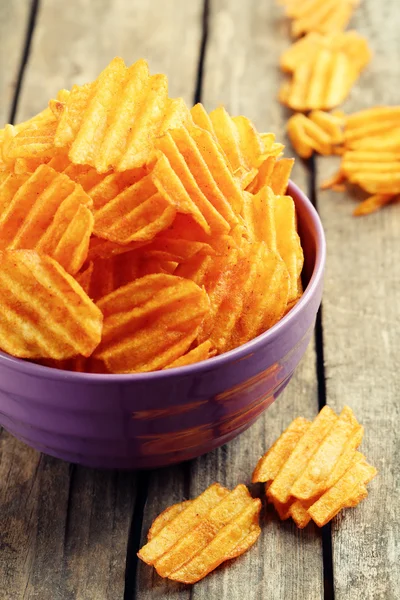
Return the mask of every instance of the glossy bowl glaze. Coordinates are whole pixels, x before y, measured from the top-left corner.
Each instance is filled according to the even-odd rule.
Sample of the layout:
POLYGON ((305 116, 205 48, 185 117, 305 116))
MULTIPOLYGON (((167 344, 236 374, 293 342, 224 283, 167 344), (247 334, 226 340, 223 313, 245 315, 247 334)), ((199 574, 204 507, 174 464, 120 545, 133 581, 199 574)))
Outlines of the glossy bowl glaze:
POLYGON ((249 427, 277 397, 287 385, 311 338, 322 293, 325 256, 325 243, 323 229, 314 207, 301 191, 291 182, 288 192, 293 196, 297 208, 299 229, 305 256, 304 275, 305 293, 295 307, 278 323, 268 331, 237 349, 197 364, 165 371, 131 375, 106 375, 73 373, 40 366, 0 353, 0 424, 13 435, 38 450, 65 460, 94 467, 117 468, 147 468, 171 464, 198 456, 227 442, 249 427))

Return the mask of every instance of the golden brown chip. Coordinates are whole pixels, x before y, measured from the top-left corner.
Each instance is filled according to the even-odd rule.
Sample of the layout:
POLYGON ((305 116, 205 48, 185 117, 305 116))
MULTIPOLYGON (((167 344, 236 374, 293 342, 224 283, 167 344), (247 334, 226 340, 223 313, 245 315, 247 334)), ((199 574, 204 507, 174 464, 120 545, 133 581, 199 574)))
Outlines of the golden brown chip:
POLYGON ((159 74, 150 77, 147 62, 141 59, 128 68, 120 58, 115 58, 92 84, 73 88, 66 102, 59 121, 55 137, 55 145, 62 148, 70 144, 69 157, 72 163, 88 164, 96 168, 98 172, 104 173, 113 168, 119 172, 141 166, 147 162, 153 149, 153 140, 171 127, 176 127, 191 120, 189 111, 181 99, 173 100, 168 97, 167 77, 159 74))
POLYGON ((269 488, 269 494, 283 504, 289 500, 292 488, 297 479, 305 468, 317 449, 337 420, 337 417, 330 407, 325 406, 299 441, 291 454, 269 488))
POLYGON ((300 2, 297 0, 281 0, 281 4, 285 6, 286 15, 293 20, 291 27, 292 36, 297 37, 310 32, 317 32, 323 34, 329 34, 333 32, 344 31, 348 24, 355 7, 359 5, 359 0, 304 0, 300 2))
POLYGON ((374 195, 379 194, 387 194, 396 195, 400 193, 400 151, 382 151, 374 148, 370 150, 361 150, 347 151, 343 156, 341 166, 341 171, 348 181, 357 184, 366 191, 374 195))
POLYGON ((365 486, 377 473, 376 469, 363 460, 361 460, 350 467, 337 483, 322 495, 308 510, 311 517, 317 525, 321 527, 331 520, 342 508, 352 507, 359 503, 367 494, 365 486))
MULTIPOLYGON (((252 122, 244 116, 231 117, 223 106, 214 110, 208 115, 204 108, 201 104, 197 104, 191 110, 192 119, 196 125, 212 134, 219 143, 235 175, 240 181, 242 189, 246 189, 250 185, 257 173, 258 169, 268 156, 276 155, 277 146, 274 134, 259 134, 252 122)), ((284 147, 279 145, 279 153, 284 147)))
POLYGON ((301 417, 296 418, 276 441, 265 455, 260 458, 251 478, 253 483, 262 482, 270 482, 276 478, 280 470, 289 457, 300 439, 309 428, 311 422, 301 417))
POLYGON ((279 98, 282 103, 297 111, 320 109, 324 110, 332 108, 340 104, 347 96, 362 70, 370 60, 371 56, 366 40, 353 31, 349 32, 325 35, 312 32, 297 42, 281 56, 281 66, 283 70, 292 73, 292 79, 287 81, 280 90, 279 98))
POLYGON ((399 197, 394 194, 374 194, 363 201, 354 209, 353 214, 355 216, 362 216, 373 213, 379 210, 384 206, 396 201, 399 201, 399 197))
POLYGON ((92 202, 80 185, 73 182, 65 174, 59 174, 46 165, 42 165, 28 178, 24 176, 11 176, 2 184, 0 192, 0 204, 3 208, 0 213, 0 249, 31 249, 53 257, 71 274, 78 272, 87 257, 90 237, 93 230, 93 216, 90 209, 92 202))
POLYGON ((304 527, 313 519, 319 526, 324 525, 343 507, 356 505, 366 494, 365 485, 377 471, 365 462, 365 457, 355 450, 362 441, 363 427, 359 425, 350 407, 345 407, 338 418, 329 407, 324 407, 312 423, 302 418, 296 419, 278 439, 271 448, 259 461, 253 474, 253 482, 266 482, 266 494, 268 501, 273 504, 281 520, 291 517, 300 529, 304 527), (360 469, 369 476, 357 478, 360 473, 360 469), (361 468, 358 463, 365 465, 361 468))
POLYGON ((343 120, 336 116, 322 111, 312 111, 308 117, 300 113, 294 115, 287 121, 287 131, 293 147, 299 156, 303 158, 309 158, 312 154, 315 151, 322 155, 329 155, 336 152, 336 146, 344 142, 343 125, 343 120))
MULTIPOLYGON (((133 184, 128 186, 99 208, 100 202, 95 194, 96 203, 94 213, 94 234, 99 237, 121 245, 126 245, 132 242, 146 242, 151 240, 160 232, 168 228, 172 223, 176 215, 176 210, 173 199, 159 193, 154 184, 151 175, 146 175, 133 184)), ((104 187, 106 179, 99 185, 104 187)), ((94 196, 93 189, 90 193, 94 196)))
POLYGON ((0 252, 0 299, 2 308, 0 318, 0 346, 2 350, 20 358, 51 358, 57 360, 64 360, 78 355, 89 356, 100 342, 103 318, 101 312, 93 303, 78 284, 56 261, 49 257, 30 250, 8 250, 0 252))
POLYGON ((184 128, 169 131, 155 142, 160 155, 151 173, 154 183, 161 194, 175 204, 178 212, 191 215, 207 234, 217 235, 227 233, 238 223, 237 213, 240 212, 243 202, 243 195, 239 185, 230 168, 219 145, 208 132, 199 128, 191 128, 190 132, 184 128))
POLYGON ((284 314, 287 303, 289 283, 287 269, 278 254, 269 251, 265 242, 251 244, 245 243, 238 249, 227 247, 226 251, 216 257, 200 254, 178 267, 175 274, 194 280, 199 285, 204 286, 210 298, 210 308, 203 322, 198 335, 198 343, 210 339, 219 352, 224 352, 250 340, 275 324, 284 314), (268 294, 264 293, 268 288, 268 294))
POLYGON ((306 466, 295 482, 291 489, 291 494, 301 501, 309 500, 321 494, 327 489, 329 478, 337 462, 340 458, 348 441, 354 434, 356 430, 362 430, 349 407, 345 407, 342 411, 339 417, 306 466))
POLYGON ((165 367, 165 369, 174 368, 188 365, 202 361, 206 360, 216 355, 216 350, 213 346, 211 341, 208 340, 197 346, 176 360, 165 367))
POLYGON ((103 362, 109 372, 122 373, 130 373, 160 369, 174 361, 186 352, 198 334, 199 328, 209 308, 209 300, 206 292, 193 282, 172 275, 162 274, 153 274, 138 279, 120 288, 101 299, 97 304, 104 316, 103 338, 93 357, 103 362))
POLYGON ((258 518, 262 503, 257 499, 253 499, 244 485, 239 485, 231 492, 217 484, 213 484, 195 500, 170 507, 155 522, 150 532, 149 541, 137 554, 147 564, 153 565, 160 576, 185 583, 192 584, 200 580, 226 560, 239 556, 255 543, 260 533, 258 518))

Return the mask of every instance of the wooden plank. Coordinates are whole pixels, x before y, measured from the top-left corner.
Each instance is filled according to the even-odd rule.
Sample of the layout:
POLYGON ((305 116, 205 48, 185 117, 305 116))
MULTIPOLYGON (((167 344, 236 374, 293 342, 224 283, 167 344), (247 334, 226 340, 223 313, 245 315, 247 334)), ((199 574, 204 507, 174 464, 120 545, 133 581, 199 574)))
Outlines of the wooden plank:
MULTIPOLYGON (((399 488, 400 475, 399 402, 400 377, 397 354, 400 326, 398 311, 400 292, 400 272, 398 264, 398 244, 400 237, 400 205, 393 205, 374 215, 361 218, 351 217, 355 202, 348 193, 319 192, 318 205, 325 227, 328 251, 326 283, 323 302, 323 332, 328 404, 338 411, 345 403, 350 405, 365 428, 365 436, 361 448, 369 460, 380 471, 377 477, 369 486, 369 497, 357 508, 346 511, 333 521, 333 564, 335 600, 393 600, 398 597, 400 582, 398 541, 400 537, 399 488)), ((344 107, 347 113, 378 104, 399 104, 398 83, 400 76, 400 51, 398 2, 393 0, 381 4, 370 0, 364 0, 351 24, 368 39, 375 56, 353 91, 344 107)), ((318 178, 321 182, 336 169, 336 160, 322 158, 317 161, 318 178)))
MULTIPOLYGON (((280 10, 274 3, 246 2, 239 0, 213 0, 211 7, 203 86, 203 101, 209 110, 222 103, 234 114, 244 114, 252 119, 261 131, 275 131, 279 140, 284 140, 285 111, 279 106, 276 97, 281 78, 278 67, 278 56, 289 43, 280 10)), ((139 564, 138 598, 145 600, 155 597, 176 600, 181 598, 230 600, 264 598, 306 598, 310 600, 320 600, 323 594, 323 572, 321 535, 312 526, 301 532, 290 522, 281 523, 269 508, 263 511, 263 532, 256 546, 248 553, 231 564, 219 569, 190 590, 162 580, 146 565, 139 564)), ((142 543, 153 519, 167 506, 182 499, 196 496, 215 480, 232 488, 239 482, 250 483, 252 471, 258 459, 295 416, 313 417, 318 411, 318 405, 315 348, 311 345, 287 390, 257 423, 237 439, 217 450, 192 462, 186 474, 176 468, 156 472, 151 476, 149 496, 144 517, 142 543)), ((303 189, 307 189, 307 174, 299 161, 292 177, 303 189)), ((262 494, 261 486, 251 486, 253 493, 262 494)))
POLYGON ((129 64, 142 57, 148 59, 152 73, 162 72, 170 76, 170 95, 183 96, 188 102, 192 101, 200 42, 201 30, 199 26, 202 2, 198 0, 183 8, 181 0, 144 2, 140 0, 99 0, 95 2, 76 0, 69 2, 62 0, 42 0, 29 68, 24 79, 24 92, 20 102, 18 114, 19 119, 25 119, 42 110, 47 101, 61 88, 69 88, 75 83, 82 84, 95 78, 114 56, 119 55, 129 64))
POLYGON ((104 600, 122 598, 124 587, 124 573, 127 542, 135 498, 134 475, 127 473, 105 472, 77 467, 38 453, 3 432, 0 437, 0 499, 1 513, 0 536, 0 583, 2 600, 13 600, 17 598, 51 600, 104 600))
POLYGON ((1 57, 0 72, 0 129, 9 118, 18 77, 19 69, 24 47, 27 27, 29 16, 30 3, 25 0, 16 0, 12 2, 0 2, 0 53, 1 57))

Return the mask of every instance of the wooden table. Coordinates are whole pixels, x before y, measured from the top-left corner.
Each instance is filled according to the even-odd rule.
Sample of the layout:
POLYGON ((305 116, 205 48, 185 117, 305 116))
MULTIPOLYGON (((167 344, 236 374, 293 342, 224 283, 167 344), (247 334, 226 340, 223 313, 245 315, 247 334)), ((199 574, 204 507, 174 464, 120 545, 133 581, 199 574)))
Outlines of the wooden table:
MULTIPOLYGON (((318 158, 306 164, 298 160, 292 177, 314 200, 325 226, 328 248, 325 294, 314 340, 287 390, 254 426, 234 442, 187 464, 163 470, 137 473, 94 471, 38 454, 0 430, 0 600, 105 600, 163 598, 170 599, 247 600, 393 600, 400 597, 399 517, 400 441, 398 434, 400 375, 398 363, 400 280, 399 253, 400 205, 394 205, 365 219, 352 218, 354 200, 344 193, 319 192, 319 182, 337 169, 335 158, 318 158), (263 533, 256 547, 232 564, 221 568, 192 588, 166 582, 135 557, 153 518, 168 505, 196 495, 216 480, 229 487, 249 480, 257 459, 295 416, 313 417, 325 402, 338 411, 347 402, 367 430, 362 448, 380 474, 371 484, 369 497, 358 508, 344 512, 321 531, 311 525, 301 532, 290 522, 280 523, 269 506, 263 511, 263 533)), ((231 113, 250 116, 260 130, 273 130, 282 141, 287 114, 275 99, 281 79, 278 67, 279 54, 289 45, 288 26, 274 0, 31 0, 0 0, 0 122, 25 119, 41 110, 58 89, 92 80, 114 55, 121 55, 128 64, 143 56, 149 60, 152 72, 163 71, 169 75, 171 95, 182 96, 190 103, 201 99, 209 110, 222 102, 231 113)), ((364 0, 351 25, 367 37, 375 56, 343 108, 352 111, 380 103, 399 104, 400 58, 400 15, 397 0, 364 0)))

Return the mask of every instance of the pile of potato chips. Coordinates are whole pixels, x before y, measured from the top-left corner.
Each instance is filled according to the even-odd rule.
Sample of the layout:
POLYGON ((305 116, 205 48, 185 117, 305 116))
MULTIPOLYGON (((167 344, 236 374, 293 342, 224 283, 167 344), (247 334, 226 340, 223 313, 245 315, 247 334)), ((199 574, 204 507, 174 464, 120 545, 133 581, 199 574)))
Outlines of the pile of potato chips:
POLYGON ((282 520, 292 517, 298 527, 303 528, 312 520, 320 527, 326 524, 343 508, 356 506, 367 494, 366 485, 376 474, 376 469, 367 463, 364 455, 357 451, 363 436, 363 427, 359 424, 350 408, 345 407, 338 416, 326 405, 312 422, 300 417, 295 419, 269 450, 259 461, 253 474, 252 482, 266 482, 266 497, 274 506, 282 520))
MULTIPOLYGON (((267 500, 273 503, 282 521, 292 517, 298 527, 303 528, 312 520, 320 527, 329 522, 341 509, 355 506, 368 495, 366 485, 377 473, 376 469, 367 463, 364 455, 357 450, 362 440, 364 431, 349 407, 345 407, 338 416, 326 405, 312 423, 301 417, 295 419, 258 463, 253 473, 252 482, 265 482, 267 500)), ((253 499, 242 483, 231 492, 217 483, 212 485, 196 498, 169 507, 155 519, 148 534, 148 542, 138 552, 139 559, 154 567, 160 576, 188 584, 196 583, 223 562, 238 556, 248 550, 257 540, 261 532, 258 520, 261 507, 260 499, 253 499)))
POLYGON ((94 82, 60 91, 45 110, 25 123, 6 126, 0 133, 0 250, 1 282, 0 348, 17 357, 37 360, 52 367, 100 373, 135 373, 191 364, 241 345, 273 326, 300 299, 303 259, 293 199, 285 195, 293 159, 281 158, 283 148, 271 133, 260 134, 245 116, 231 117, 222 106, 208 114, 200 103, 190 110, 182 99, 169 99, 166 75, 151 75, 144 59, 127 68, 122 59, 114 58, 94 82))
POLYGON ((168 508, 155 519, 149 531, 147 544, 139 550, 138 557, 148 564, 154 566, 159 576, 192 585, 203 578, 223 562, 238 557, 249 549, 257 540, 261 532, 259 524, 259 515, 261 508, 261 501, 251 497, 246 486, 240 484, 232 492, 216 483, 212 485, 195 499, 176 504, 168 508))
POLYGON ((293 147, 300 157, 307 159, 315 152, 324 155, 343 155, 339 172, 330 180, 322 184, 322 189, 331 188, 342 191, 346 189, 344 182, 357 186, 370 195, 357 206, 353 214, 357 216, 369 214, 392 202, 400 200, 400 106, 379 106, 348 115, 338 112, 328 113, 323 111, 337 107, 347 96, 352 86, 372 57, 366 40, 353 31, 344 31, 354 9, 359 5, 359 0, 281 0, 287 16, 292 19, 291 33, 295 37, 307 34, 294 43, 281 57, 281 68, 292 75, 292 79, 285 83, 280 93, 281 102, 298 112, 288 120, 287 131, 293 147), (301 112, 311 111, 307 116, 301 112))

